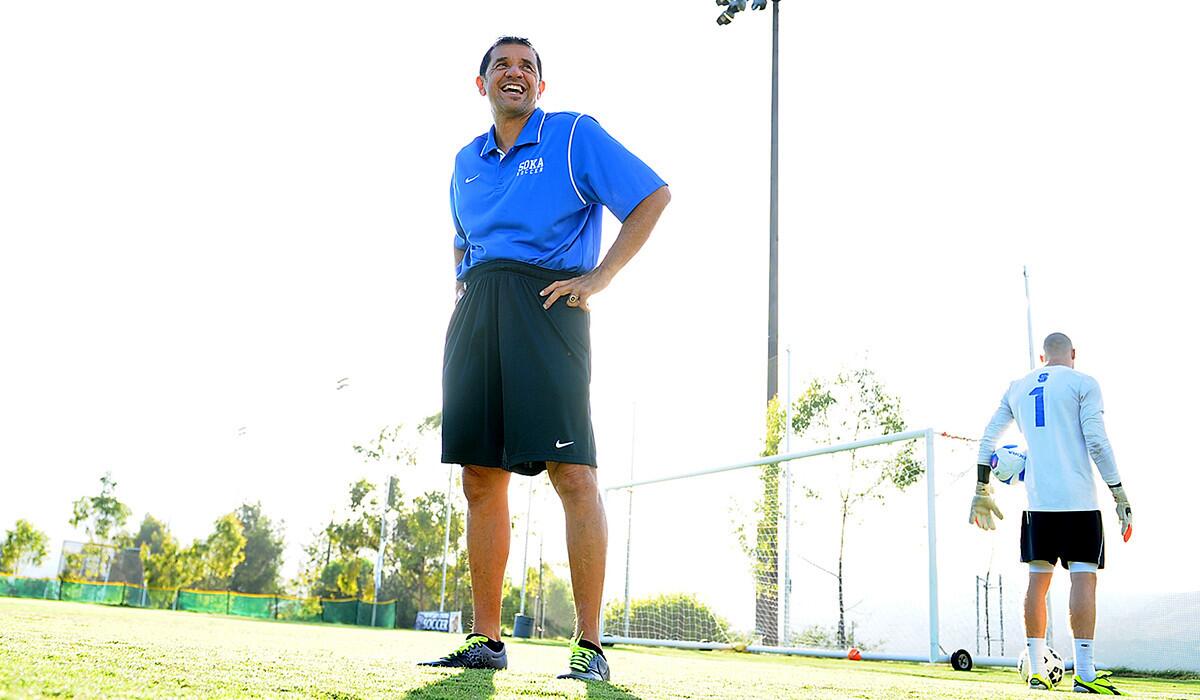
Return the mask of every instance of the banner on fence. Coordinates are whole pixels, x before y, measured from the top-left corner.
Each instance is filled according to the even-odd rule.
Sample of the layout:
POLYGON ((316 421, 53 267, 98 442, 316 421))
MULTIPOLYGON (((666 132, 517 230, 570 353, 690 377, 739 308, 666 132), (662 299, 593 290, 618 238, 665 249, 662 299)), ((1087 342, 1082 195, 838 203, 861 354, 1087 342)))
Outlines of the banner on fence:
POLYGON ((462 633, 462 611, 445 612, 435 611, 423 611, 417 613, 415 629, 419 630, 436 631, 454 633, 462 633))

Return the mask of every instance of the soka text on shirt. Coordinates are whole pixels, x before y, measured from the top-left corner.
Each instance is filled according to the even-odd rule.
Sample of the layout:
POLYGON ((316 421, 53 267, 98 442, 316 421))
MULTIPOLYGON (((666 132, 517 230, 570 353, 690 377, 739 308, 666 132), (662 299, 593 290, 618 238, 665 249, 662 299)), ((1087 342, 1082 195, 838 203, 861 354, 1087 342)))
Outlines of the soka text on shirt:
POLYGON ((517 176, 537 174, 542 172, 544 165, 543 158, 539 157, 525 160, 518 164, 517 176))

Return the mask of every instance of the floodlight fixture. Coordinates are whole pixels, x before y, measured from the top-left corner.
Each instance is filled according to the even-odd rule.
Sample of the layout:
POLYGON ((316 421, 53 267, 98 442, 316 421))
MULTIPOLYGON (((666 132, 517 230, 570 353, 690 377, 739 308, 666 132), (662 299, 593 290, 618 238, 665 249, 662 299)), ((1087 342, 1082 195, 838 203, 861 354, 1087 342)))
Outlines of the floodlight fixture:
MULTIPOLYGON (((747 0, 716 0, 716 5, 726 7, 726 8, 717 19, 717 25, 724 26, 730 24, 733 20, 735 14, 746 10, 747 4, 747 0)), ((765 0, 755 0, 756 3, 761 1, 765 2, 765 0)))

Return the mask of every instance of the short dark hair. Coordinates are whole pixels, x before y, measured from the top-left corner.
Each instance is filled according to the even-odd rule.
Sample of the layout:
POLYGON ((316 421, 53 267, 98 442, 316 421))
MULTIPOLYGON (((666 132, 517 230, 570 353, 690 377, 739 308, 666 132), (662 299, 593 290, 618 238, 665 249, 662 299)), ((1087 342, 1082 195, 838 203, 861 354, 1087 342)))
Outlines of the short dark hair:
POLYGON ((492 58, 493 50, 499 46, 516 44, 530 48, 535 55, 538 74, 539 79, 542 75, 542 62, 540 55, 527 38, 514 36, 502 36, 493 43, 485 53, 480 65, 479 76, 486 78, 486 74, 492 58))
POLYGON ((1073 344, 1070 338, 1062 332, 1055 332, 1048 335, 1045 339, 1043 345, 1043 350, 1046 357, 1067 355, 1073 348, 1073 344))

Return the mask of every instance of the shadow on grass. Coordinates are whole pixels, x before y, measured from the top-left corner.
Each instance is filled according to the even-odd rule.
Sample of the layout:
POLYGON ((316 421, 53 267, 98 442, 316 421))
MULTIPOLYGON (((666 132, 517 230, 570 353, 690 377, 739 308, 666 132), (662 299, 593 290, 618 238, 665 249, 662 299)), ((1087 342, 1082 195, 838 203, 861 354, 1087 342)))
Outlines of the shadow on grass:
POLYGON ((436 700, 469 698, 473 700, 490 698, 495 694, 494 670, 472 670, 468 669, 438 681, 407 692, 399 697, 403 700, 436 700))
POLYGON ((608 683, 592 682, 586 682, 588 700, 641 700, 640 697, 624 689, 619 686, 608 683))

